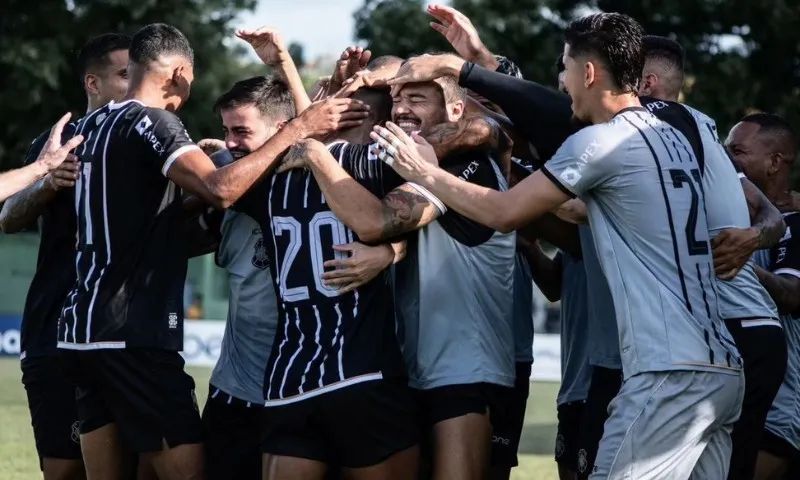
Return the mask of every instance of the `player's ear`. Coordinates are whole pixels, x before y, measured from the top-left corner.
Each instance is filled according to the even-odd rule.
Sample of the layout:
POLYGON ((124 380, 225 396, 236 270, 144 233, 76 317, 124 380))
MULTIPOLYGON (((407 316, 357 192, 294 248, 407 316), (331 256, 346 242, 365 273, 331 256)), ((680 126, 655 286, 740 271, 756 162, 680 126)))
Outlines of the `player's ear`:
POLYGON ((288 120, 282 120, 284 121, 280 121, 276 122, 275 126, 278 132, 279 131, 285 127, 288 122, 288 120))
POLYGON ((784 160, 783 155, 777 152, 770 154, 769 158, 770 162, 768 166, 768 174, 772 175, 776 174, 780 168, 784 160))
POLYGON ((595 82, 596 78, 596 69, 594 64, 590 61, 586 61, 583 68, 584 74, 584 86, 587 88, 595 82))
POLYGON ((652 94, 653 89, 658 83, 658 76, 653 73, 646 73, 640 81, 639 95, 648 96, 652 94))
POLYGON ((451 122, 455 122, 461 119, 464 113, 465 109, 465 104, 463 100, 459 100, 450 104, 449 104, 447 109, 448 119, 451 122))
POLYGON ((94 74, 88 73, 84 76, 84 87, 88 95, 99 95, 99 88, 100 78, 94 74))

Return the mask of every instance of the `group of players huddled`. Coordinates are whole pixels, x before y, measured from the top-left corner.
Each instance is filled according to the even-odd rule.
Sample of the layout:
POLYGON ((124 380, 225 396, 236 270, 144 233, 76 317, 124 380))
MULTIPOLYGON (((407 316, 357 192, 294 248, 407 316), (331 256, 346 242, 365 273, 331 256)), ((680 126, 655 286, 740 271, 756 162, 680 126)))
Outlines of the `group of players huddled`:
POLYGON ((92 39, 79 54, 80 75, 88 98, 87 115, 69 124, 67 115, 32 144, 25 167, 0 176, 4 204, 0 225, 7 234, 23 230, 40 218, 41 243, 38 264, 23 316, 22 369, 44 479, 147 479, 508 479, 517 459, 533 361, 532 282, 550 299, 561 300, 562 373, 555 454, 561 479, 783 479, 800 449, 800 327, 793 321, 800 299, 800 200, 788 185, 798 141, 787 121, 769 113, 750 114, 734 127, 722 145, 713 119, 677 101, 684 78, 682 47, 668 38, 647 36, 635 19, 616 13, 591 14, 568 25, 558 67, 558 90, 524 80, 513 62, 486 49, 468 18, 452 8, 431 5, 432 27, 448 39, 458 54, 371 58, 368 49, 345 49, 332 74, 307 91, 278 33, 268 28, 238 32, 273 73, 237 82, 212 106, 221 119, 225 139, 193 142, 176 113, 189 97, 193 76, 193 50, 179 30, 166 24, 148 24, 131 38, 111 33, 92 39), (183 360, 183 290, 188 258, 212 252, 229 277, 229 313, 220 355, 201 416, 183 360), (559 248, 555 259, 543 254, 539 238, 559 248))

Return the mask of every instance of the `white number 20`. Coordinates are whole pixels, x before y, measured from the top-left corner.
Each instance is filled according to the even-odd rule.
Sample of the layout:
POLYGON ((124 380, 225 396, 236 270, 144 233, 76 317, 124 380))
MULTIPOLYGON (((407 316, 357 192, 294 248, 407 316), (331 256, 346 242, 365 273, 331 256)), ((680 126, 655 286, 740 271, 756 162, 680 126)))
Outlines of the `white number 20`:
MULTIPOLYGON (((324 271, 324 260, 320 235, 322 227, 327 226, 331 228, 332 236, 332 241, 334 245, 344 244, 350 242, 346 226, 330 211, 316 213, 309 223, 308 228, 310 243, 309 251, 311 256, 312 273, 317 291, 328 297, 334 297, 338 295, 336 288, 325 286, 320 276, 324 271)), ((279 238, 288 233, 289 244, 283 259, 278 266, 278 279, 281 296, 288 302, 296 302, 310 299, 308 286, 299 286, 289 287, 287 283, 288 273, 301 250, 302 242, 302 226, 294 217, 283 217, 277 216, 272 219, 274 235, 279 238)), ((341 252, 334 252, 334 258, 342 258, 346 255, 341 252)))

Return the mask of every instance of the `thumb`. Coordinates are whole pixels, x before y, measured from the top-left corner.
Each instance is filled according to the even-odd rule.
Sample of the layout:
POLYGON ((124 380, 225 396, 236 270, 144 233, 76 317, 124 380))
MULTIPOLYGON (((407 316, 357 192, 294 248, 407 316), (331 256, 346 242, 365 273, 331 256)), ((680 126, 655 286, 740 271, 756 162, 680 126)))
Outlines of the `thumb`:
POLYGON ((68 152, 72 150, 78 146, 82 143, 84 139, 83 135, 78 135, 73 137, 64 144, 61 148, 62 151, 68 152))

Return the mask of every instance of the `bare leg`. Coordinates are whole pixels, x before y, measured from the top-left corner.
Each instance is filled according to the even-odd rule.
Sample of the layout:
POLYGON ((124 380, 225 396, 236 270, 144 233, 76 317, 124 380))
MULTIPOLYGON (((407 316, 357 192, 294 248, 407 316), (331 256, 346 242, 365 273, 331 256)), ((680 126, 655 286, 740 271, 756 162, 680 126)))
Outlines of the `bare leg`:
POLYGON ((434 426, 434 480, 448 480, 452 479, 469 480, 483 480, 489 470, 492 429, 488 414, 471 413, 460 417, 450 419, 440 422, 434 426))
POLYGON ((403 451, 396 453, 386 460, 376 465, 368 467, 355 469, 346 469, 345 474, 346 478, 354 480, 417 480, 419 473, 419 447, 416 445, 403 451))
POLYGON ((302 458, 283 456, 264 454, 262 457, 263 480, 323 480, 327 470, 327 465, 321 462, 302 458))
POLYGON ((123 480, 122 472, 124 464, 124 452, 120 441, 116 424, 110 423, 91 432, 81 435, 81 446, 86 472, 86 479, 91 480, 123 480))
POLYGON ((51 458, 46 457, 42 459, 43 480, 86 480, 86 475, 84 465, 82 460, 51 458))
POLYGON ((149 462, 160 480, 205 480, 204 468, 203 445, 198 443, 179 445, 170 449, 164 440, 163 448, 160 452, 150 453, 142 455, 143 460, 149 462))

